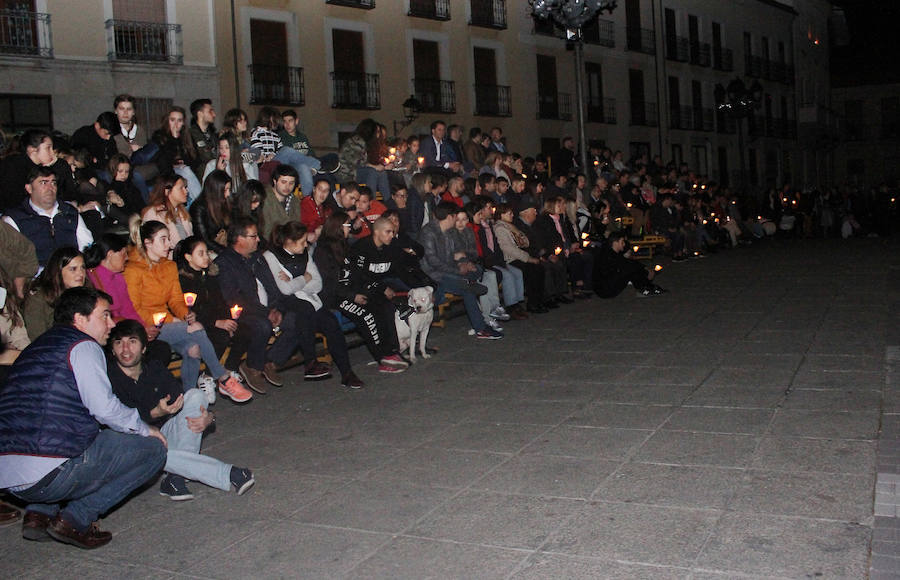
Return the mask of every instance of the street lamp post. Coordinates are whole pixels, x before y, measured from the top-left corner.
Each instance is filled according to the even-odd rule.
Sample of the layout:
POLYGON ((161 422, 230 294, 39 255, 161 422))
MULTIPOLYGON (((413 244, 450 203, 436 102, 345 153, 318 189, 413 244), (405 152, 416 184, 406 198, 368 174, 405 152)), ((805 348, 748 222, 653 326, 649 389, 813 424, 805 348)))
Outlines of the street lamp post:
POLYGON ((746 185, 746 170, 744 146, 743 125, 742 119, 750 116, 754 110, 760 106, 763 89, 758 81, 754 81, 749 88, 740 78, 736 77, 724 88, 720 83, 714 87, 714 97, 718 111, 735 119, 737 127, 741 178, 741 186, 746 185))
POLYGON ((576 121, 578 128, 578 136, 582 171, 588 176, 587 144, 585 128, 584 95, 584 63, 582 27, 599 13, 604 10, 612 11, 616 6, 618 0, 529 0, 532 8, 532 15, 542 19, 551 19, 566 30, 566 39, 574 43, 576 94, 576 121))

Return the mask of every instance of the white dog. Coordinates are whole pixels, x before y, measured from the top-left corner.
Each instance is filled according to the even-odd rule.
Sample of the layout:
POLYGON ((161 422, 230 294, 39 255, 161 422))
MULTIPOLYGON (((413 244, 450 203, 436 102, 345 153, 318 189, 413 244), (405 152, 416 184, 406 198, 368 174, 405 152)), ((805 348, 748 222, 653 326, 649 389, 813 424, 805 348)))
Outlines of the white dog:
POLYGON ((410 360, 415 361, 417 356, 415 352, 417 339, 422 357, 427 359, 432 356, 426 352, 426 342, 433 319, 433 290, 431 286, 412 288, 408 293, 408 305, 413 309, 413 313, 404 321, 400 319, 399 314, 395 314, 395 322, 401 353, 408 347, 410 360))

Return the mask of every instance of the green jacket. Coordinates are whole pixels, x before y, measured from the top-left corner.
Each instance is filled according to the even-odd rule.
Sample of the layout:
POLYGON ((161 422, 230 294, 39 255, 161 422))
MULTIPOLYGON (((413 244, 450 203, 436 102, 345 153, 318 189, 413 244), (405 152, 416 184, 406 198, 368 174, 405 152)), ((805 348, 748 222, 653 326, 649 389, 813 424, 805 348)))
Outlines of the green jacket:
POLYGON ((267 194, 262 204, 261 212, 262 220, 262 228, 260 235, 268 240, 274 227, 292 221, 300 221, 300 200, 295 195, 291 195, 287 200, 287 210, 283 204, 279 202, 271 188, 267 188, 267 194))

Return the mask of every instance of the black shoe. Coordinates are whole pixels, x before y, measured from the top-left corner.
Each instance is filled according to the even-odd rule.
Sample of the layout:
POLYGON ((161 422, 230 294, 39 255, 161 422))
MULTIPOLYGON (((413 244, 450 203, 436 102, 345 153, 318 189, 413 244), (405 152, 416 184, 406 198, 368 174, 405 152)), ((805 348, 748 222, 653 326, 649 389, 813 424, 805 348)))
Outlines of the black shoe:
POLYGON ((363 388, 365 384, 354 372, 350 371, 342 380, 342 385, 354 390, 363 388))
POLYGON ((549 309, 543 305, 538 305, 534 306, 530 306, 525 310, 529 313, 540 314, 548 313, 549 309))
POLYGON ((563 304, 570 304, 574 303, 574 299, 571 298, 566 295, 560 295, 556 297, 557 301, 563 304))
POLYGON ((544 304, 545 307, 549 309, 555 309, 559 308, 559 303, 555 300, 550 300, 544 304))
POLYGON ((247 491, 256 483, 252 473, 250 469, 233 466, 230 473, 230 483, 235 488, 237 495, 242 495, 247 491))
POLYGON ((166 496, 175 501, 185 501, 194 499, 194 495, 188 489, 184 478, 178 475, 172 474, 168 474, 163 479, 160 486, 160 495, 166 496))
POLYGON ((317 361, 315 361, 306 368, 304 375, 304 380, 309 381, 314 381, 328 379, 331 375, 331 369, 330 365, 317 361))

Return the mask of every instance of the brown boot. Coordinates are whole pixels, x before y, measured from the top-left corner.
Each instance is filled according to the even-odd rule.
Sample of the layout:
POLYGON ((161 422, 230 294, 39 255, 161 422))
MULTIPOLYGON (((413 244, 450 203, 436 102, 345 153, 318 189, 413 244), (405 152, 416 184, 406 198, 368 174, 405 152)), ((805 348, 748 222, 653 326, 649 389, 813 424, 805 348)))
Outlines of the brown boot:
POLYGON ((268 362, 264 364, 263 374, 266 380, 272 384, 277 387, 283 386, 283 380, 279 374, 278 374, 276 365, 272 362, 268 362))
POLYGON ((266 380, 262 371, 249 367, 245 361, 239 365, 239 371, 245 382, 248 387, 260 394, 266 394, 266 380))
POLYGON ((20 511, 16 508, 3 502, 0 502, 0 527, 11 525, 18 521, 21 516, 20 511))
POLYGON ((48 541, 53 539, 48 534, 47 530, 51 522, 52 518, 44 514, 26 511, 23 519, 22 528, 22 535, 24 539, 35 541, 48 541))

